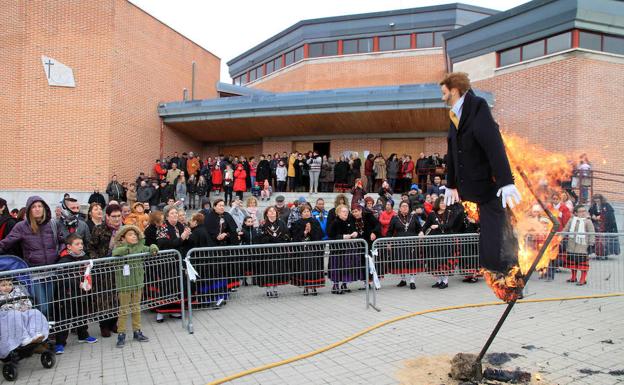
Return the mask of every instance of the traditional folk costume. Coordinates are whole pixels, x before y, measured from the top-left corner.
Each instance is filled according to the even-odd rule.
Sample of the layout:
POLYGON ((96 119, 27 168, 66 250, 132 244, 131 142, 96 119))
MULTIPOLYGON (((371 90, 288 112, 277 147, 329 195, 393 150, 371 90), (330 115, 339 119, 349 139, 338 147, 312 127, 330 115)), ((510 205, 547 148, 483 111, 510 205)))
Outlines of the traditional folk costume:
MULTIPOLYGON (((347 283, 364 279, 364 270, 361 257, 356 251, 348 250, 343 243, 342 245, 331 245, 332 247, 329 263, 329 276, 333 283, 332 293, 336 294, 340 294, 351 291, 347 288, 347 283)), ((344 220, 337 216, 329 230, 329 238, 336 240, 343 240, 345 235, 351 234, 356 231, 354 218, 351 216, 344 220)))
POLYGON ((566 281, 572 283, 577 282, 577 271, 581 271, 581 276, 578 285, 585 285, 589 267, 588 255, 590 250, 594 248, 595 241, 595 237, 592 233, 595 231, 592 222, 589 218, 580 218, 574 215, 571 220, 566 225, 563 232, 575 233, 566 236, 566 250, 567 254, 565 266, 571 270, 571 277, 566 281))
MULTIPOLYGON (((258 256, 256 272, 258 276, 257 284, 262 287, 266 287, 266 293, 267 297, 272 298, 278 297, 277 286, 286 285, 290 283, 290 273, 292 269, 290 256, 271 252, 258 256)), ((260 236, 263 244, 275 244, 288 242, 290 237, 287 226, 281 219, 276 219, 273 223, 267 218, 262 226, 260 226, 260 236)))
MULTIPOLYGON (((401 274, 401 280, 399 287, 406 285, 407 278, 409 278, 410 288, 415 290, 415 274, 424 270, 423 249, 421 240, 417 240, 415 246, 408 248, 400 247, 392 252, 392 262, 390 266, 390 272, 394 274, 401 274)), ((413 237, 418 235, 423 230, 416 214, 410 212, 406 215, 399 213, 392 218, 387 235, 393 237, 413 237)))
MULTIPOLYGON (((324 263, 324 249, 326 248, 321 245, 309 246, 305 245, 297 249, 297 257, 293 264, 293 270, 291 276, 291 281, 293 285, 304 288, 304 295, 308 295, 310 289, 312 289, 312 295, 317 295, 316 288, 325 286, 324 263)), ((302 218, 293 223, 290 229, 290 234, 293 241, 298 242, 319 241, 323 239, 324 235, 318 220, 312 217, 306 219, 302 218), (306 227, 309 227, 309 231, 306 235, 306 227)))

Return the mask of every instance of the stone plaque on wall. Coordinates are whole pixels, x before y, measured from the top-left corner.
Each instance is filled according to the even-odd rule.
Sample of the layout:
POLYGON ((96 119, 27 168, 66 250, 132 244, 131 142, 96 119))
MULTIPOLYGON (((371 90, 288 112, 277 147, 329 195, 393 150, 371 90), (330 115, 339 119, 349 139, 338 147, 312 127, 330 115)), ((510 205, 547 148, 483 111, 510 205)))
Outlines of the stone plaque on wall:
POLYGON ((50 86, 75 87, 75 83, 72 69, 60 62, 52 58, 42 55, 41 57, 46 78, 50 86))

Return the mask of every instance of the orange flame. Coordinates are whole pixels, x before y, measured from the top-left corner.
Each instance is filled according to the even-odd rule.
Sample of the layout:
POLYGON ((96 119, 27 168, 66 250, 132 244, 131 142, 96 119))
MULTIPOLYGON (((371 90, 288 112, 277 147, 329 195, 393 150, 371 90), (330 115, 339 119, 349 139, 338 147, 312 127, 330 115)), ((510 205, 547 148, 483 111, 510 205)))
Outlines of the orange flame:
MULTIPOLYGON (((531 144, 525 139, 509 134, 504 134, 503 138, 516 186, 522 195, 522 201, 512 209, 514 227, 519 243, 518 260, 519 266, 512 268, 506 277, 485 271, 484 275, 487 283, 498 297, 508 302, 518 297, 524 285, 523 275, 527 274, 546 238, 552 224, 541 208, 534 207, 537 203, 529 187, 518 173, 520 170, 525 173, 536 195, 544 202, 548 202, 552 193, 561 191, 560 182, 569 178, 572 171, 570 167, 568 158, 562 154, 550 152, 537 145, 531 144)), ((555 237, 536 266, 537 270, 547 267, 550 261, 557 258, 559 240, 555 237)), ((554 215, 558 216, 558 212, 550 208, 554 215)))
POLYGON ((476 203, 468 201, 463 201, 461 202, 464 208, 465 213, 467 217, 478 223, 479 219, 478 207, 476 203))

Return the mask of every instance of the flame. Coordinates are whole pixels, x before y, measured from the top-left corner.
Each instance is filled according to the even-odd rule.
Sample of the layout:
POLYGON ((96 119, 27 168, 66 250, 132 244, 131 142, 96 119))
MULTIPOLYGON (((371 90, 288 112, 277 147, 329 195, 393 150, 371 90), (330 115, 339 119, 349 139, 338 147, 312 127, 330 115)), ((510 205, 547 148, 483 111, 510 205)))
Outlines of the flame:
POLYGON ((479 220, 479 216, 478 207, 476 203, 468 201, 463 201, 461 202, 464 208, 465 213, 468 218, 472 219, 476 222, 480 221, 479 220))
MULTIPOLYGON (((512 209, 512 223, 519 242, 518 261, 519 265, 511 269, 506 276, 484 271, 485 280, 498 297, 506 301, 517 299, 524 285, 523 276, 527 274, 546 238, 552 226, 543 210, 533 210, 537 202, 532 192, 543 202, 548 202, 553 192, 561 192, 560 181, 569 179, 572 170, 569 165, 569 158, 562 154, 550 152, 542 147, 528 142, 527 140, 511 134, 504 134, 503 138, 516 186, 522 195, 522 201, 512 209), (519 174, 519 170, 524 173, 532 186, 533 192, 519 174)), ((536 266, 537 270, 547 267, 550 261, 556 259, 558 255, 559 239, 555 237, 536 266)), ((549 210, 556 216, 560 215, 551 206, 549 210)))

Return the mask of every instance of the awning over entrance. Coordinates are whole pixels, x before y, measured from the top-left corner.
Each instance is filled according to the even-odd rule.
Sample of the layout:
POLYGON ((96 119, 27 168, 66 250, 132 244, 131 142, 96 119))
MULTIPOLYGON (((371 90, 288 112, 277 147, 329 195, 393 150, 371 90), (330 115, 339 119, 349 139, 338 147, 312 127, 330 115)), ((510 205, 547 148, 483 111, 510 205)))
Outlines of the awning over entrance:
MULTIPOLYGON (((448 116, 446 107, 440 98, 440 90, 437 84, 408 85, 284 93, 271 93, 203 100, 164 103, 159 106, 159 113, 165 124, 204 142, 245 141, 270 137, 316 135, 392 133, 446 131, 448 127, 448 116)), ((492 94, 475 91, 492 105, 494 100, 492 94)))

